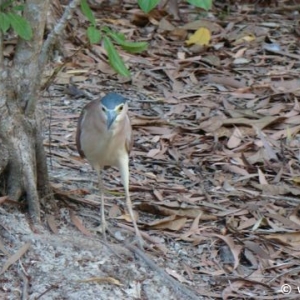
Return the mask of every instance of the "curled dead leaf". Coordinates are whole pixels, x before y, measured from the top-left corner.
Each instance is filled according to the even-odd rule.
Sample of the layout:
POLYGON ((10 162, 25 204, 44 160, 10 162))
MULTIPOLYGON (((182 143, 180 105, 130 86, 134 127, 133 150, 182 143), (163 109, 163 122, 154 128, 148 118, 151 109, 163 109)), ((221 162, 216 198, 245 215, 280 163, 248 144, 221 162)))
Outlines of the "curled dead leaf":
POLYGON ((174 231, 177 231, 181 229, 185 226, 187 219, 188 218, 182 217, 178 217, 174 215, 158 220, 154 221, 146 225, 154 229, 166 229, 174 231))
POLYGON ((80 280, 78 280, 78 282, 83 283, 94 283, 107 284, 107 283, 116 285, 121 286, 123 286, 120 281, 112 277, 91 277, 91 278, 80 280))

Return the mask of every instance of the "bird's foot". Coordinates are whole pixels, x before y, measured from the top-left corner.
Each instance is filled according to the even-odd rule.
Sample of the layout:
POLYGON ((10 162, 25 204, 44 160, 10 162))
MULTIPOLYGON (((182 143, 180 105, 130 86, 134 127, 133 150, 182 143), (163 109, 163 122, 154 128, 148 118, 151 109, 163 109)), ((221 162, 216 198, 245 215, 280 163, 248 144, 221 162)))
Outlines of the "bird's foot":
POLYGON ((100 225, 96 227, 91 229, 91 231, 96 232, 96 233, 99 232, 102 234, 104 240, 106 241, 107 239, 106 235, 106 231, 108 230, 106 223, 106 222, 102 224, 100 224, 100 225))
POLYGON ((141 236, 136 236, 135 238, 135 242, 140 249, 143 250, 146 245, 145 241, 144 240, 141 236))

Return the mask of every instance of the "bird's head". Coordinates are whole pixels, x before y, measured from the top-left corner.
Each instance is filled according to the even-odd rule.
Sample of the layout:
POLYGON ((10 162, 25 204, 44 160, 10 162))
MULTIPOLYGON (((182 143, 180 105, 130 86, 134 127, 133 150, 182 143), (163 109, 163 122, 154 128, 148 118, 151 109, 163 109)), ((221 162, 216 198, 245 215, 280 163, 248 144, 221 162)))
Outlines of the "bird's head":
POLYGON ((118 94, 114 93, 110 93, 108 94, 100 100, 100 104, 102 117, 105 119, 106 126, 107 124, 107 129, 110 130, 116 128, 120 123, 126 116, 128 110, 128 106, 125 98, 122 96, 118 94))

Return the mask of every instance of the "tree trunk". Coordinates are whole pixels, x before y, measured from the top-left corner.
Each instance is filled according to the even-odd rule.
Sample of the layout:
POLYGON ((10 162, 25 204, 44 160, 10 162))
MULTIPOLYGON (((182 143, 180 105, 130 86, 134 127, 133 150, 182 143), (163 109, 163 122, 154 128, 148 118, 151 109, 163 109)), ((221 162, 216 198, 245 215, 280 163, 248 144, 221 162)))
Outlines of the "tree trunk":
POLYGON ((1 183, 3 194, 8 195, 10 199, 17 200, 24 196, 26 197, 30 214, 35 222, 40 220, 40 211, 39 198, 44 199, 51 196, 48 178, 46 159, 42 141, 40 121, 36 113, 31 117, 26 116, 22 111, 19 106, 15 105, 16 101, 8 97, 5 106, 0 107, 0 132, 1 142, 0 151, 5 154, 1 167, 2 175, 1 183))
MULTIPOLYGON (((0 190, 2 195, 8 195, 10 199, 18 200, 23 196, 27 200, 29 212, 34 221, 40 221, 40 203, 39 199, 44 200, 51 197, 51 192, 48 177, 46 158, 43 146, 42 127, 37 107, 37 103, 43 70, 48 56, 48 52, 57 37, 61 33, 78 4, 80 0, 70 1, 61 19, 44 42, 44 30, 49 9, 49 0, 26 0, 23 16, 30 24, 33 34, 31 41, 26 41, 19 38, 12 62, 3 56, 3 45, 4 37, 0 29, 0 154, 0 190)), ((0 6, 4 1, 0 0, 0 6)))

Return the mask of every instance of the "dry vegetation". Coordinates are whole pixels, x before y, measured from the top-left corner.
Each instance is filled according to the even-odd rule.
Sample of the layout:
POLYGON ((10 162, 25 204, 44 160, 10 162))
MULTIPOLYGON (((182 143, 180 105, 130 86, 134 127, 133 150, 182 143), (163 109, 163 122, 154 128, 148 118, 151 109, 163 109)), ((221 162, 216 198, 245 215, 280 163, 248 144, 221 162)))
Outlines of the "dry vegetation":
MULTIPOLYGON (((92 231, 99 223, 99 196, 95 174, 87 163, 79 158, 75 148, 74 136, 77 117, 85 103, 110 91, 116 91, 130 98, 130 114, 135 134, 135 140, 131 163, 131 187, 132 199, 139 216, 139 226, 147 243, 145 254, 179 283, 189 288, 198 299, 298 299, 300 241, 299 194, 300 172, 299 163, 300 97, 299 8, 294 2, 279 1, 273 6, 258 2, 227 6, 216 1, 214 10, 206 15, 182 3, 180 7, 180 20, 175 20, 164 11, 155 11, 148 17, 142 15, 133 1, 123 1, 123 5, 109 6, 95 4, 93 8, 98 21, 126 34, 127 39, 149 41, 149 48, 142 56, 120 52, 133 73, 130 81, 115 75, 107 64, 103 47, 99 45, 73 53, 85 44, 85 20, 79 11, 72 19, 65 36, 58 46, 69 59, 44 95, 42 103, 46 118, 47 136, 44 143, 48 153, 51 179, 56 198, 57 210, 53 212, 44 207, 43 226, 29 225, 24 206, 4 198, 0 208, 1 223, 0 260, 3 268, 0 278, 0 299, 7 299, 57 299, 184 299, 179 288, 165 281, 157 268, 150 269, 144 259, 138 259, 124 246, 111 239, 107 246, 101 243, 101 234, 92 231), (201 27, 207 27, 212 35, 209 47, 184 45, 188 35, 201 27), (280 292, 282 284, 289 284, 292 288, 291 294, 287 296, 280 292)), ((119 239, 126 239, 131 224, 124 214, 123 191, 118 172, 110 168, 104 176, 107 189, 106 206, 110 225, 119 239)), ((61 62, 53 62, 48 68, 50 74, 60 66, 61 62)), ((57 2, 52 15, 58 18, 62 11, 57 2)))

